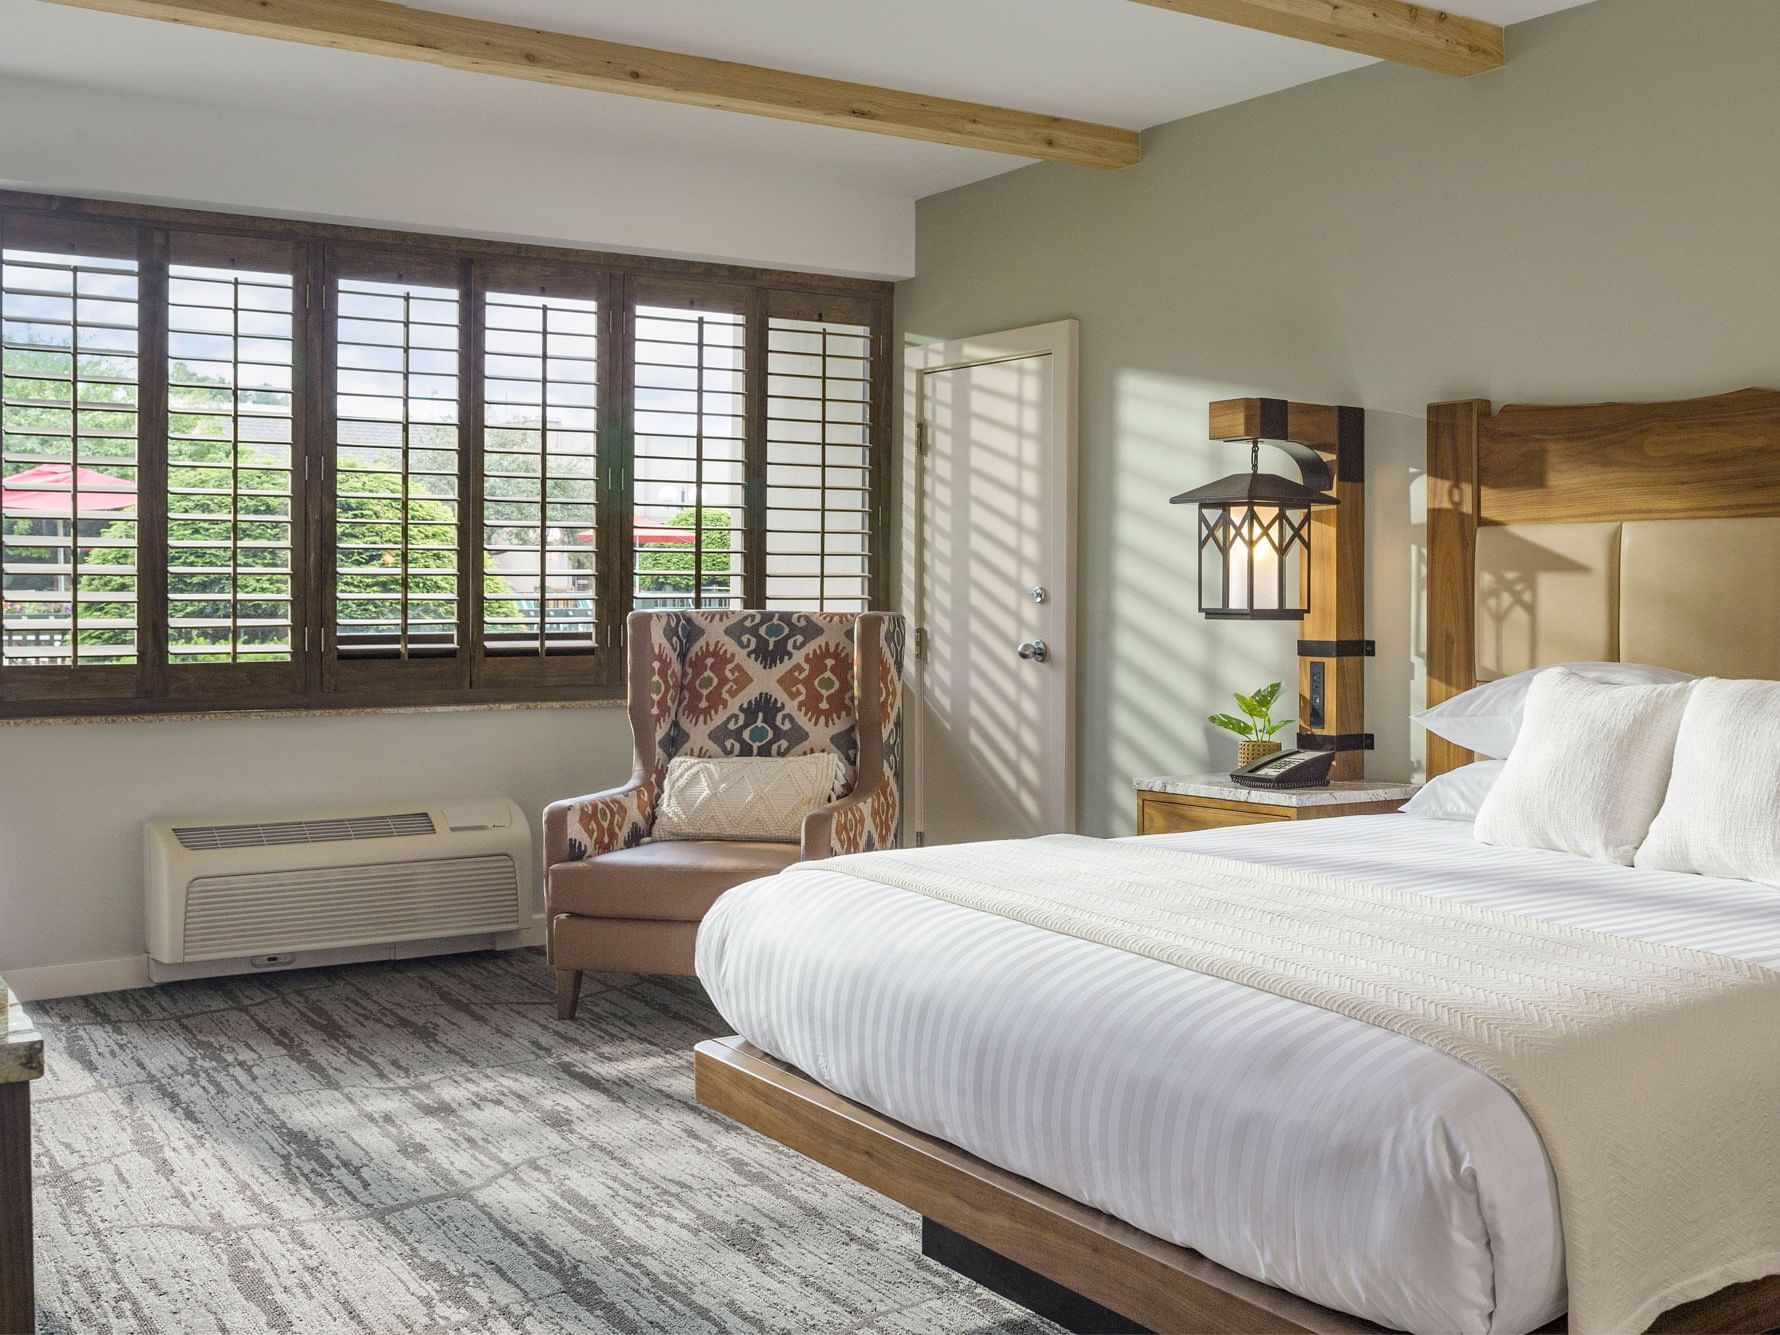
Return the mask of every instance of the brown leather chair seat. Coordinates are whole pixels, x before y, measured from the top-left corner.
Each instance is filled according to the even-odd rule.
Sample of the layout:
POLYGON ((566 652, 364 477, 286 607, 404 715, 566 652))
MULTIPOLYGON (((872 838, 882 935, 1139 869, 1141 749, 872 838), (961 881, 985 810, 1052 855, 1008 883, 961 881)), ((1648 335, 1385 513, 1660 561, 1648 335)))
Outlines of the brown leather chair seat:
POLYGON ((548 886, 548 913, 592 917, 698 923, 722 892, 743 882, 777 873, 800 859, 800 846, 792 843, 710 840, 662 840, 551 868, 548 886))

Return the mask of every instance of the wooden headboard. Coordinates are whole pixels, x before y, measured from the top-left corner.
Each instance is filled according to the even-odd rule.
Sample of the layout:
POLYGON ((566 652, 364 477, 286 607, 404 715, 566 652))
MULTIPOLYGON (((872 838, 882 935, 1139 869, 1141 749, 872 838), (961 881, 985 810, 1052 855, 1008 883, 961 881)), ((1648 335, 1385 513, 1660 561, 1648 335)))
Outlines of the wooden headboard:
MULTIPOLYGON (((1643 521, 1772 519, 1780 514, 1780 391, 1751 389, 1713 397, 1667 403, 1505 407, 1495 413, 1484 399, 1432 404, 1428 416, 1428 704, 1435 704, 1477 684, 1480 664, 1479 598, 1492 590, 1480 588, 1479 545, 1498 553, 1515 545, 1569 553, 1556 562, 1600 583, 1604 603, 1597 618, 1581 614, 1542 642, 1511 634, 1488 651, 1503 670, 1580 657, 1618 658, 1622 626, 1660 629, 1663 638, 1725 649, 1723 659, 1695 657, 1672 665, 1730 675, 1780 675, 1750 663, 1722 633, 1728 619, 1748 613, 1761 664, 1780 654, 1780 561, 1780 523, 1726 525, 1721 529, 1666 529, 1643 521), (1629 576, 1622 591, 1621 559, 1636 550, 1644 568, 1670 569, 1681 556, 1700 564, 1688 584, 1699 597, 1655 604, 1629 576)), ((1471 761, 1472 754, 1430 734, 1426 766, 1430 777, 1471 761)), ((1524 619, 1532 614, 1523 589, 1514 612, 1524 619)), ((1591 611, 1586 588, 1580 606, 1591 611)))

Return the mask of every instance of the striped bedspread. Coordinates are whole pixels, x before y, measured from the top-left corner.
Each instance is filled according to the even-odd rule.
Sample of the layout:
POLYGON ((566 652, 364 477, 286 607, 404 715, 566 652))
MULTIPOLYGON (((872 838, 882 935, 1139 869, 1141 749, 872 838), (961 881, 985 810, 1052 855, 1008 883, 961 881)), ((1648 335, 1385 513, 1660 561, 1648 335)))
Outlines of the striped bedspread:
POLYGON ((1780 1271, 1780 973, 1734 957, 1593 931, 1416 892, 1172 849, 1054 834, 1045 838, 894 851, 836 859, 833 870, 1238 983, 1412 1037, 1487 1074, 1514 1094, 1538 1131, 1558 1184, 1566 1251, 1571 1335, 1608 1335, 1643 1330, 1668 1307, 1780 1271))
MULTIPOLYGON (((1122 951, 816 867, 736 889, 710 915, 700 939, 700 977, 741 1035, 850 1097, 1256 1278, 1389 1326, 1428 1331, 1528 1331, 1564 1309, 1564 1259, 1554 1181, 1539 1139, 1516 1101, 1496 1083, 1453 1058, 1386 1029, 1122 951)), ((1780 891, 1746 884, 1640 872, 1547 853, 1479 847, 1463 825, 1387 816, 1164 837, 1146 842, 1435 894, 1564 923, 1780 965, 1780 891)))

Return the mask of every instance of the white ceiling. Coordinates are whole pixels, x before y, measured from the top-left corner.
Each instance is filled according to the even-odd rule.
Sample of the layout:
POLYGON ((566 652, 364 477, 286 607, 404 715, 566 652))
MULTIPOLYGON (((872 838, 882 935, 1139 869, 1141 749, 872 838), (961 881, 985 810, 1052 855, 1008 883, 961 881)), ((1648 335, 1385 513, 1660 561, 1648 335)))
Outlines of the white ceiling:
MULTIPOLYGON (((576 167, 634 190, 670 177, 693 188, 703 178, 758 197, 756 231, 770 231, 773 199, 787 212, 841 208, 863 218, 906 216, 907 240, 856 262, 824 252, 804 264, 885 274, 904 272, 912 255, 912 200, 1025 165, 1015 157, 550 86, 19 0, 0 0, 0 101, 44 109, 41 127, 0 127, 0 182, 137 197, 149 194, 265 211, 290 210, 290 201, 247 181, 254 171, 275 179, 276 163, 254 163, 228 191, 169 172, 165 189, 144 191, 154 123, 215 122, 213 155, 266 141, 283 153, 324 151, 306 143, 410 145, 394 156, 442 158, 445 146, 460 146, 513 173, 576 167), (116 166, 81 168, 82 145, 93 144, 101 116, 134 141, 116 166), (67 109, 89 108, 88 125, 68 124, 67 109), (51 140, 60 169, 46 176, 51 140)), ((421 0, 422 7, 1141 129, 1358 67, 1365 58, 1120 0, 620 0, 421 0)), ((646 218, 506 227, 435 213, 437 227, 798 266, 755 243, 700 242, 685 234, 685 189, 674 193, 672 237, 651 246, 646 218)), ((312 215, 425 226, 425 221, 336 195, 318 164, 300 163, 312 215)), ((1586 0, 1463 0, 1463 12, 1509 24, 1586 0)))
MULTIPOLYGON (((1121 0, 759 0, 424 0, 422 7, 1141 129, 1367 64, 1362 57, 1121 0)), ((659 152, 756 161, 763 168, 837 174, 843 183, 915 199, 1024 164, 1007 156, 519 82, 379 58, 52 6, 31 0, 0 0, 0 73, 122 92, 344 122, 396 123, 552 142, 565 147, 615 138, 659 152)), ((1507 24, 1578 4, 1584 0, 1468 0, 1464 12, 1507 24)))

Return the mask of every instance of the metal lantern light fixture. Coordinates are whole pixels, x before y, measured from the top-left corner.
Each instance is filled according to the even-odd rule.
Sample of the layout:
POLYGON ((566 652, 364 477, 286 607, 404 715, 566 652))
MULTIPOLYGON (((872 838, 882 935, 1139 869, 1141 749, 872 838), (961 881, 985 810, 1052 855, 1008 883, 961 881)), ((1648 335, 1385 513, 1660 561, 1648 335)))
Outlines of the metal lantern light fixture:
POLYGON ((1173 504, 1198 504, 1199 610, 1210 619, 1302 620, 1309 611, 1312 507, 1338 504, 1330 490, 1334 480, 1328 461, 1313 448, 1288 442, 1274 442, 1300 465, 1303 482, 1259 470, 1260 437, 1250 437, 1251 467, 1247 474, 1235 474, 1170 498, 1173 504))
POLYGON ((1372 735, 1364 731, 1365 660, 1376 652, 1373 642, 1365 638, 1365 413, 1360 407, 1258 398, 1213 401, 1208 408, 1209 438, 1249 446, 1250 470, 1173 497, 1174 503, 1198 505, 1199 607, 1207 618, 1300 621, 1297 749, 1336 752, 1332 778, 1353 779, 1363 775, 1363 753, 1373 747, 1372 735), (1301 471, 1301 481, 1260 471, 1259 446, 1263 441, 1283 451, 1301 471))

